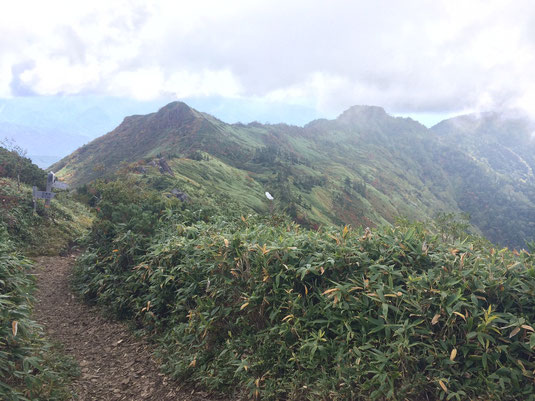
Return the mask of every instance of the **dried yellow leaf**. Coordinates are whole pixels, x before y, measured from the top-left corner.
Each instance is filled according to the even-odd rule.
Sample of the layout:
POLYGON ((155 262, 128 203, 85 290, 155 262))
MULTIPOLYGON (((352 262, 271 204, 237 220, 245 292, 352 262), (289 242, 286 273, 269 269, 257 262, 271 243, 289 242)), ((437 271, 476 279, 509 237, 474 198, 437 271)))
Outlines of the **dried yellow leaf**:
POLYGON ((515 336, 520 331, 520 327, 516 327, 516 328, 512 330, 509 336, 509 338, 511 338, 515 336))
POLYGON ((13 321, 12 324, 12 332, 13 336, 16 336, 18 331, 18 321, 13 321))
POLYGON ((228 249, 229 243, 229 242, 225 237, 224 241, 225 247, 227 247, 228 249))
POLYGON ((242 310, 248 306, 249 304, 249 302, 244 303, 242 306, 241 304, 240 310, 242 310))
POLYGON ((196 359, 195 359, 191 361, 188 367, 195 367, 196 365, 196 359))
POLYGON ((331 293, 335 291, 339 291, 339 288, 331 288, 333 289, 329 289, 323 292, 322 295, 326 295, 331 293))
POLYGON ((295 315, 291 314, 289 315, 288 315, 281 320, 284 321, 285 321, 290 319, 294 317, 294 316, 295 315))
POLYGON ((431 322, 432 326, 433 325, 437 324, 440 317, 440 314, 435 314, 431 322))
POLYGON ((451 352, 450 356, 450 360, 453 361, 454 361, 455 358, 457 354, 457 350, 454 348, 451 352))
POLYGON ((459 316, 464 320, 466 321, 466 319, 464 315, 458 312, 452 312, 456 315, 459 316))
POLYGON ((444 392, 448 393, 448 390, 446 386, 442 380, 439 380, 439 384, 441 388, 442 388, 444 392))
POLYGON ((533 329, 534 328, 528 325, 522 325, 521 327, 526 330, 530 331, 535 332, 535 330, 533 329))

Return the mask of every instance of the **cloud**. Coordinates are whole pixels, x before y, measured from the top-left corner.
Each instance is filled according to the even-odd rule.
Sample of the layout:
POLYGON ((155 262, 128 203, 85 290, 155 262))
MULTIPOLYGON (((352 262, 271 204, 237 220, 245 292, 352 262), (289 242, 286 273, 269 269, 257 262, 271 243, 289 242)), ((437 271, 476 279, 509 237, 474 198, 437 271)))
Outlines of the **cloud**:
POLYGON ((341 110, 355 104, 379 104, 394 112, 413 112, 432 113, 486 109, 496 107, 522 107, 535 113, 535 86, 530 84, 535 57, 535 11, 529 0, 445 1, 392 0, 364 1, 340 0, 328 2, 317 0, 226 1, 202 0, 191 2, 166 0, 109 2, 102 0, 81 3, 63 0, 51 0, 47 2, 33 2, 33 8, 16 3, 9 5, 0 17, 0 72, 8 72, 9 79, 0 77, 0 95, 97 93, 146 99, 171 94, 178 97, 213 96, 283 102, 311 107, 326 111, 341 110))

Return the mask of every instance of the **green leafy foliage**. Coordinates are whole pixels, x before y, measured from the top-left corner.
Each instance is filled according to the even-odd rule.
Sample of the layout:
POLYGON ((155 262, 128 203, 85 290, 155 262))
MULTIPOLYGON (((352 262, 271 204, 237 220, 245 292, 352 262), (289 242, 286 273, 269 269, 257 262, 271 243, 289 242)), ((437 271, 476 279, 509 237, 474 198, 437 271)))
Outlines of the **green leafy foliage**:
MULTIPOLYGON (((31 273, 31 263, 24 255, 55 255, 67 251, 77 238, 86 232, 90 225, 91 219, 88 209, 75 201, 66 193, 59 194, 51 203, 50 207, 45 210, 43 202, 38 202, 37 213, 33 212, 32 191, 26 183, 19 186, 14 179, 0 177, 0 399, 13 401, 24 400, 61 400, 71 398, 66 384, 78 370, 75 363, 61 354, 56 347, 44 338, 44 331, 31 317, 33 301, 34 279, 31 273)), ((28 182, 25 175, 21 175, 21 182, 28 182)))
POLYGON ((70 377, 77 374, 77 368, 73 361, 59 355, 57 351, 47 342, 43 338, 42 328, 35 323, 31 316, 33 298, 31 294, 34 288, 34 281, 29 271, 31 267, 30 261, 16 252, 5 228, 0 225, 0 399, 13 401, 34 400, 63 400, 70 396, 65 389, 65 383, 70 377))
POLYGON ((21 155, 15 150, 9 150, 0 146, 0 177, 8 177, 16 180, 18 176, 21 182, 30 185, 42 186, 46 179, 46 172, 31 162, 31 160, 21 155))
POLYGON ((73 199, 71 195, 65 192, 58 194, 51 203, 50 207, 45 209, 44 203, 41 199, 37 203, 36 213, 33 209, 32 190, 29 186, 22 184, 19 190, 17 184, 14 180, 7 178, 0 178, 0 227, 5 227, 11 239, 17 246, 18 250, 28 255, 57 255, 67 251, 87 230, 91 223, 91 216, 88 208, 73 199))
POLYGON ((120 316, 131 318, 160 344, 165 369, 174 376, 219 391, 243 390, 250 396, 265 399, 397 400, 412 399, 533 399, 535 325, 535 258, 526 251, 496 250, 488 241, 465 235, 463 221, 449 224, 444 216, 434 225, 401 223, 373 230, 334 229, 307 230, 283 218, 208 212, 185 204, 166 205, 147 194, 110 201, 123 190, 118 183, 109 183, 100 189, 99 217, 91 233, 88 250, 80 259, 76 271, 76 287, 86 298, 109 307, 120 316))

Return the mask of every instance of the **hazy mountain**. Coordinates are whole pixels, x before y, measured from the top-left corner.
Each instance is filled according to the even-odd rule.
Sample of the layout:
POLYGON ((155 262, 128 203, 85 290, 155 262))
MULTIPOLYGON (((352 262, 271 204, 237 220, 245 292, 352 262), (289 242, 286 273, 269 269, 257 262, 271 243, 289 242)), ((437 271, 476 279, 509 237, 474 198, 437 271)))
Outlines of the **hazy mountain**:
MULTIPOLYGON (((89 141, 114 129, 123 119, 127 115, 152 112, 171 100, 164 98, 152 101, 140 101, 123 98, 101 96, 34 96, 0 99, 0 140, 5 137, 12 138, 23 148, 28 150, 28 156, 41 167, 47 167, 89 141)), ((317 113, 314 109, 303 106, 261 101, 262 100, 225 99, 217 97, 188 98, 188 102, 203 110, 208 110, 227 121, 253 120, 266 121, 291 121, 298 124, 303 124, 313 119, 317 113)))
POLYGON ((532 161, 524 160, 524 153, 500 138, 498 127, 484 142, 474 129, 485 125, 495 127, 498 121, 521 137, 508 117, 476 123, 477 117, 460 117, 465 132, 455 128, 457 122, 449 119, 430 130, 411 119, 391 117, 379 106, 354 106, 333 120, 319 119, 301 127, 279 124, 228 124, 179 102, 174 102, 151 114, 127 117, 115 130, 89 143, 51 167, 73 185, 81 185, 95 178, 121 171, 159 184, 162 188, 202 188, 205 192, 223 193, 239 203, 259 211, 268 211, 271 206, 263 192, 268 191, 275 196, 274 207, 289 214, 298 221, 308 224, 346 224, 371 225, 393 221, 401 215, 415 220, 432 217, 441 212, 470 212, 474 217, 473 223, 493 240, 503 244, 521 246, 525 238, 535 238, 535 231, 530 219, 534 188, 528 167, 532 161), (520 156, 507 158, 523 167, 519 169, 492 155, 507 155, 509 150, 520 156), (161 156, 175 174, 161 176, 158 163, 161 156))
POLYGON ((41 167, 46 167, 93 139, 111 130, 120 123, 124 116, 136 112, 149 112, 159 106, 161 102, 142 102, 126 99, 95 96, 49 96, 47 97, 21 97, 9 99, 0 99, 0 139, 7 137, 15 140, 17 144, 28 151, 28 156, 41 167))
POLYGON ((486 113, 475 115, 466 115, 446 120, 433 127, 431 131, 437 135, 439 141, 449 148, 448 152, 437 159, 447 173, 454 188, 454 196, 459 207, 470 214, 473 222, 493 241, 509 244, 521 244, 525 238, 535 238, 535 179, 533 172, 535 165, 535 122, 525 115, 515 110, 510 110, 500 113, 486 113))

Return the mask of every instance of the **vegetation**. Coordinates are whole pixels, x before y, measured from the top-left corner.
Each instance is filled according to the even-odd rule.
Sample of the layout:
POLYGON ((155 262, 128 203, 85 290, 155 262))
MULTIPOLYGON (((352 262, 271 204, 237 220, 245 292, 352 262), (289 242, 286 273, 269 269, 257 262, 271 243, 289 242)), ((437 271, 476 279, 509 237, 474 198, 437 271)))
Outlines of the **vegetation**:
POLYGON ((36 213, 33 212, 32 189, 26 184, 43 185, 46 179, 44 172, 17 154, 0 148, 0 164, 3 168, 0 178, 0 399, 13 401, 24 400, 63 400, 71 397, 66 385, 72 375, 77 375, 77 367, 75 363, 61 354, 57 348, 44 338, 43 330, 32 318, 34 279, 31 273, 32 264, 26 255, 56 255, 67 250, 74 242, 76 238, 86 232, 90 222, 89 211, 65 193, 58 195, 49 208, 45 209, 43 203, 38 203, 36 213), (10 166, 23 166, 18 170, 10 170, 10 166))
POLYGON ((43 201, 37 201, 35 214, 33 210, 32 188, 23 184, 18 191, 16 182, 8 178, 0 178, 0 226, 4 227, 19 251, 28 255, 57 255, 65 252, 75 244, 76 239, 83 235, 91 223, 91 217, 88 209, 72 198, 70 194, 64 192, 57 195, 51 203, 50 207, 46 209, 43 201))
POLYGON ((532 399, 535 362, 534 256, 530 253, 497 249, 483 239, 466 235, 466 225, 443 216, 434 224, 400 222, 373 230, 324 228, 317 230, 305 229, 281 217, 260 217, 229 210, 216 211, 204 207, 156 197, 151 191, 141 192, 119 182, 98 183, 98 215, 88 240, 88 250, 80 259, 76 271, 76 287, 86 298, 111 308, 119 316, 135 320, 151 337, 159 341, 165 369, 174 376, 219 391, 245 390, 249 396, 265 399, 376 399, 479 399, 494 400, 532 399))
POLYGON ((8 147, 0 147, 0 177, 8 177, 16 180, 20 189, 20 184, 21 182, 29 185, 42 186, 45 178, 45 172, 37 166, 31 162, 31 160, 25 157, 26 152, 17 145, 12 142, 0 141, 0 145, 4 145, 8 147))
POLYGON ((5 227, 0 224, 0 399, 13 401, 34 400, 63 400, 71 397, 65 386, 72 376, 77 375, 78 368, 74 362, 59 353, 57 349, 44 339, 43 329, 31 318, 32 309, 34 284, 34 277, 30 274, 31 262, 15 250, 15 246, 10 239, 5 227))
POLYGON ((271 210, 287 215, 304 226, 334 225, 373 226, 394 222, 399 215, 415 220, 425 220, 440 212, 469 213, 474 227, 495 243, 516 248, 525 247, 525 240, 535 240, 534 214, 535 206, 534 148, 531 136, 533 125, 523 125, 514 120, 498 117, 466 124, 447 121, 430 130, 414 121, 390 116, 380 107, 353 106, 336 119, 314 121, 303 127, 294 127, 282 124, 226 124, 209 115, 193 110, 183 103, 175 102, 152 114, 127 118, 116 130, 86 145, 53 166, 65 180, 79 187, 96 178, 107 178, 129 166, 133 174, 153 176, 160 174, 157 164, 161 158, 167 161, 172 171, 167 177, 170 189, 188 183, 227 194, 234 201, 254 212, 265 213, 271 210), (276 200, 270 205, 261 201, 268 190, 276 200), (501 138, 515 138, 512 142, 501 138))

